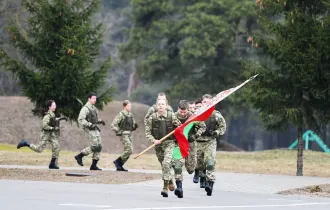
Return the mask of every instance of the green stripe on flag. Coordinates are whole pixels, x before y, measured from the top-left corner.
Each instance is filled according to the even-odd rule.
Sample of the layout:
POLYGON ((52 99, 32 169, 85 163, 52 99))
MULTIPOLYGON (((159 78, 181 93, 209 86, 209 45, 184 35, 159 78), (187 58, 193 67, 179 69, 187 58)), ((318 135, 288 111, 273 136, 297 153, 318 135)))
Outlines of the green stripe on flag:
POLYGON ((197 121, 194 121, 190 123, 184 128, 183 132, 184 136, 188 139, 188 136, 189 132, 193 126, 196 122, 197 121))
MULTIPOLYGON (((182 155, 180 151, 180 147, 178 146, 176 146, 173 151, 173 156, 172 154, 173 159, 178 159, 176 160, 182 159, 182 155)), ((183 133, 186 138, 187 139, 188 139, 188 135, 190 131, 193 126, 197 121, 194 121, 190 123, 184 128, 183 133)))

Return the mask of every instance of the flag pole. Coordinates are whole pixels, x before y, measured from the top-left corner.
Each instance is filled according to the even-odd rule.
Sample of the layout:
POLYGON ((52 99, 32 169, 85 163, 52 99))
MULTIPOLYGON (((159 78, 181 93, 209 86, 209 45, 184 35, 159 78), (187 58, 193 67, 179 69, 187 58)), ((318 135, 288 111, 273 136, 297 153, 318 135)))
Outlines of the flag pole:
MULTIPOLYGON (((155 146, 156 146, 156 144, 152 144, 152 145, 145 149, 145 150, 141 152, 137 155, 135 155, 137 156, 133 158, 136 159, 143 154, 155 146)), ((165 136, 159 140, 161 142, 165 140, 167 138, 174 133, 175 130, 172 131, 165 136)))

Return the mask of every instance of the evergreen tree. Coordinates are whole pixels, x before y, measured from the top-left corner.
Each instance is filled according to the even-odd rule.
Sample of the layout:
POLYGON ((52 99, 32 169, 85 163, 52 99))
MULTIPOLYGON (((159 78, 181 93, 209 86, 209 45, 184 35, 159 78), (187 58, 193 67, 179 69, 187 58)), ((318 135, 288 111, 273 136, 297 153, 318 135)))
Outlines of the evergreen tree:
MULTIPOLYGON (((248 99, 252 106, 260 111, 260 117, 265 124, 265 127, 270 130, 277 130, 286 129, 291 122, 296 127, 298 132, 297 172, 297 176, 303 176, 303 144, 302 135, 305 128, 311 129, 318 132, 320 128, 326 121, 329 111, 328 100, 324 99, 330 95, 324 91, 324 85, 326 72, 325 65, 327 65, 323 58, 329 52, 321 51, 318 47, 321 39, 322 23, 319 18, 325 15, 326 9, 321 1, 281 0, 276 1, 270 0, 257 0, 260 10, 257 15, 260 24, 267 33, 266 34, 249 38, 249 42, 254 47, 263 52, 270 58, 272 62, 247 62, 245 66, 247 76, 258 73, 258 78, 247 87, 248 99), (283 17, 283 21, 278 21, 277 17, 283 17)), ((326 41, 322 43, 326 46, 326 41)))
POLYGON ((248 18, 253 10, 253 0, 244 1, 234 0, 230 1, 222 0, 191 1, 183 0, 172 1, 168 0, 154 1, 152 0, 132 0, 131 2, 133 27, 130 32, 129 37, 129 41, 121 46, 121 58, 124 60, 136 59, 138 63, 137 70, 138 76, 148 82, 170 81, 169 88, 170 95, 176 99, 195 99, 196 96, 206 93, 216 93, 237 83, 235 81, 240 81, 239 74, 241 69, 236 42, 237 34, 244 33, 239 27, 242 20, 248 18))
POLYGON ((111 101, 112 88, 104 88, 104 80, 111 65, 111 61, 109 57, 98 70, 93 63, 98 54, 103 34, 102 24, 92 25, 92 15, 97 11, 99 0, 56 0, 52 1, 44 0, 22 0, 22 4, 29 13, 28 28, 24 30, 13 20, 8 26, 8 32, 11 38, 11 44, 21 52, 23 59, 12 59, 3 48, 0 53, 0 63, 17 78, 22 89, 23 94, 29 98, 34 104, 33 112, 37 114, 39 109, 45 107, 45 102, 50 99, 56 100, 57 106, 57 114, 61 114, 67 117, 71 120, 76 121, 80 110, 83 104, 87 99, 87 94, 92 91, 98 93, 98 100, 96 106, 101 110, 105 104, 111 101))

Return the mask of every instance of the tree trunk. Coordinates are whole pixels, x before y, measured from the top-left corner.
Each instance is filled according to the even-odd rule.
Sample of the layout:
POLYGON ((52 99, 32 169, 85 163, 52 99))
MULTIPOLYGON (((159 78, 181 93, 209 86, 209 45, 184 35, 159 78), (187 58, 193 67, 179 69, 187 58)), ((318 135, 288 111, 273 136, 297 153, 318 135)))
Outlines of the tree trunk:
POLYGON ((302 138, 303 130, 301 120, 298 127, 298 138, 297 161, 297 170, 296 175, 299 176, 303 176, 303 157, 304 143, 302 138))
POLYGON ((132 62, 132 72, 129 77, 129 79, 127 91, 127 96, 130 97, 133 90, 137 87, 136 74, 136 62, 134 59, 132 62))

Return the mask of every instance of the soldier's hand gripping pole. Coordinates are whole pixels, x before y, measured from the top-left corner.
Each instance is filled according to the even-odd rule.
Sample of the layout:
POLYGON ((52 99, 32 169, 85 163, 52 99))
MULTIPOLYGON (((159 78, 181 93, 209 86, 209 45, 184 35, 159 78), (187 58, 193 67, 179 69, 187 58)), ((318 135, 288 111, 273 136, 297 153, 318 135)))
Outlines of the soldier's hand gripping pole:
MULTIPOLYGON (((153 144, 140 153, 135 157, 133 158, 136 159, 137 158, 149 150, 155 146, 155 144, 153 144)), ((169 133, 161 139, 160 140, 159 139, 160 143, 173 134, 175 130, 173 130, 173 131, 169 133)))

